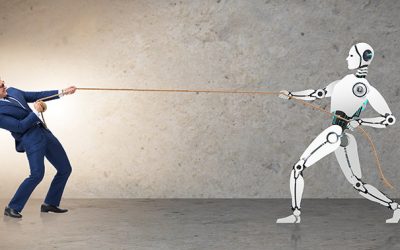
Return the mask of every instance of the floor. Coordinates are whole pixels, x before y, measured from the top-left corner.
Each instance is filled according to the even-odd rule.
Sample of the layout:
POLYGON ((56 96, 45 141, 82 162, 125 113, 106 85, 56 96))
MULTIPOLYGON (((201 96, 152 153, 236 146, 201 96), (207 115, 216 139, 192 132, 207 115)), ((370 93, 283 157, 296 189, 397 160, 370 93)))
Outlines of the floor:
MULTIPOLYGON (((135 249, 142 250, 155 249, 159 250, 168 249, 174 250, 187 249, 212 249, 225 250, 243 249, 247 250, 260 249, 316 249, 352 249, 400 249, 400 224, 385 224, 385 219, 391 217, 391 211, 378 205, 362 199, 348 200, 303 200, 302 224, 293 225, 275 224, 276 218, 289 215, 289 200, 277 199, 180 199, 176 200, 164 199, 82 199, 72 200, 66 199, 62 205, 71 210, 66 214, 39 214, 40 200, 31 200, 23 212, 23 219, 19 220, 6 217, 0 223, 0 249, 99 249, 135 249)), ((0 199, 0 205, 5 206, 7 201, 0 199)))

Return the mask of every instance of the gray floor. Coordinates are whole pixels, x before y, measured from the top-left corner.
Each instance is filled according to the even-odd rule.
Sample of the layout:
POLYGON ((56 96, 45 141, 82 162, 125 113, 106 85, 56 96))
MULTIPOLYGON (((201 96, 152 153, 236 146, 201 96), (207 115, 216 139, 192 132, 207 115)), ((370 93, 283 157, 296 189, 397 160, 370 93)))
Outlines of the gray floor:
MULTIPOLYGON (((0 225, 0 249, 149 249, 225 249, 229 250, 238 249, 347 249, 400 249, 400 225, 386 225, 384 220, 391 216, 391 211, 366 200, 304 200, 302 221, 301 225, 275 225, 275 218, 289 214, 289 200, 212 199, 152 200, 127 199, 109 200, 102 199, 86 200, 64 200, 63 205, 71 210, 68 214, 40 214, 38 210, 40 205, 40 200, 31 200, 23 212, 24 217, 21 221, 4 217, 0 225)), ((4 206, 7 201, 1 200, 0 205, 4 206)))

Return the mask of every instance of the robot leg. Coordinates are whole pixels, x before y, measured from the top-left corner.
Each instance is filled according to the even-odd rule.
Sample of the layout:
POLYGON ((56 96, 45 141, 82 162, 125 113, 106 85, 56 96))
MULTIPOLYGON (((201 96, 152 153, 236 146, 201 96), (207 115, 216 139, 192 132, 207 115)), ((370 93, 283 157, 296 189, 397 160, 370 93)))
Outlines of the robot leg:
POLYGON ((400 206, 395 202, 389 198, 373 186, 365 183, 361 181, 362 175, 359 160, 356 140, 355 140, 354 136, 348 133, 344 133, 342 140, 341 147, 336 150, 335 154, 341 168, 346 178, 361 195, 366 198, 372 201, 376 202, 394 210, 394 214, 393 218, 387 221, 387 223, 397 223, 400 219, 400 206), (395 221, 397 222, 390 222, 395 221))
POLYGON ((342 133, 342 129, 338 125, 333 125, 328 128, 318 135, 311 144, 310 144, 302 155, 300 159, 294 166, 290 176, 290 186, 292 201, 292 206, 293 214, 287 217, 282 218, 277 220, 277 223, 300 223, 301 205, 302 196, 304 188, 304 184, 303 173, 304 169, 310 166, 338 148, 340 144, 340 138, 342 133))

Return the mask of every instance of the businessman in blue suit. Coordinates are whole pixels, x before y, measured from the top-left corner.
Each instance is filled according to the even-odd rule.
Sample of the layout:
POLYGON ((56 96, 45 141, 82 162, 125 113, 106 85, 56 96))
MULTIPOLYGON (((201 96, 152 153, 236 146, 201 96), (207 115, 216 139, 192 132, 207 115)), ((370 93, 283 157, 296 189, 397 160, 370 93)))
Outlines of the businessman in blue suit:
MULTIPOLYGON (((20 214, 34 189, 43 179, 45 170, 44 161, 45 156, 51 164, 56 168, 57 172, 51 184, 44 202, 41 206, 41 212, 65 213, 69 210, 59 208, 60 203, 63 192, 68 179, 71 173, 71 166, 65 151, 58 140, 39 118, 38 112, 45 112, 45 106, 42 102, 38 102, 39 99, 51 96, 60 93, 56 90, 39 92, 28 92, 13 88, 6 88, 4 81, 0 80, 0 128, 10 131, 15 140, 16 151, 21 152, 26 152, 30 169, 30 175, 21 184, 5 210, 4 215, 16 218, 22 218, 20 214), (31 110, 27 103, 34 103, 35 112, 31 110)), ((62 91, 61 95, 73 94, 76 90, 76 87, 72 86, 62 91)), ((60 97, 55 97, 51 99, 57 99, 60 97)))

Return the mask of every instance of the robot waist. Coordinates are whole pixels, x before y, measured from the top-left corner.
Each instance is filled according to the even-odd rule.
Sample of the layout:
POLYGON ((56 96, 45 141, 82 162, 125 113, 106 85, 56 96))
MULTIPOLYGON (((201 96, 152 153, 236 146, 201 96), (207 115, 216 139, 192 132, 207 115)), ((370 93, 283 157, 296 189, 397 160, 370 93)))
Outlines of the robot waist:
POLYGON ((344 131, 347 128, 348 122, 344 120, 338 118, 336 116, 338 116, 339 116, 347 120, 349 120, 352 118, 348 116, 347 116, 345 112, 341 111, 335 111, 334 114, 336 115, 333 118, 332 124, 335 125, 339 125, 344 131))

